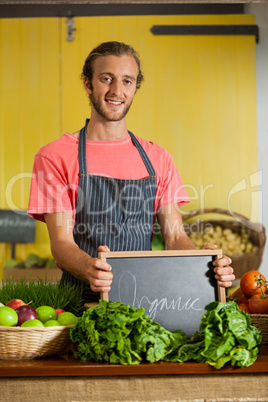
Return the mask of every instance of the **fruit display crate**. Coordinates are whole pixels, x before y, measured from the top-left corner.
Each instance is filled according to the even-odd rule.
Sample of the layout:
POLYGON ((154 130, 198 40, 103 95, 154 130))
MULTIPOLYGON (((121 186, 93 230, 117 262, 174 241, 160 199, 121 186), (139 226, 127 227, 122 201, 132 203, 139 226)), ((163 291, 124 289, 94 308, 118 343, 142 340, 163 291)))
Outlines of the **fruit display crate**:
POLYGON ((23 278, 28 281, 31 280, 44 279, 56 281, 60 280, 62 275, 62 271, 58 268, 8 268, 4 267, 3 280, 5 281, 11 279, 11 278, 15 281, 17 281, 23 278))
POLYGON ((63 352, 71 345, 70 330, 74 325, 69 326, 45 327, 30 327, 26 328, 20 327, 10 327, 0 326, 0 360, 11 360, 32 359, 47 356, 52 356, 63 352))

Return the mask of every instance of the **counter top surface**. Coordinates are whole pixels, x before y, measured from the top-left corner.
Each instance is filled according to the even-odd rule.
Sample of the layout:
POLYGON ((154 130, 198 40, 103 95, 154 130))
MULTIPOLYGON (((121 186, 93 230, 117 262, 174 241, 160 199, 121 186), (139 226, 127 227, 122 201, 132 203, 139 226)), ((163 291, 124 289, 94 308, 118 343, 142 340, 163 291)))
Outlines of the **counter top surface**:
POLYGON ((243 373, 247 374, 252 373, 268 373, 268 353, 261 351, 255 363, 248 367, 240 368, 226 364, 223 368, 219 370, 207 364, 193 362, 177 363, 168 363, 164 362, 150 363, 144 363, 137 365, 122 365, 103 363, 92 361, 83 361, 73 358, 66 358, 54 356, 52 357, 46 357, 30 360, 0 360, 0 377, 24 377, 79 376, 120 376, 143 375, 165 375, 170 374, 175 375, 196 374, 230 374, 243 373))

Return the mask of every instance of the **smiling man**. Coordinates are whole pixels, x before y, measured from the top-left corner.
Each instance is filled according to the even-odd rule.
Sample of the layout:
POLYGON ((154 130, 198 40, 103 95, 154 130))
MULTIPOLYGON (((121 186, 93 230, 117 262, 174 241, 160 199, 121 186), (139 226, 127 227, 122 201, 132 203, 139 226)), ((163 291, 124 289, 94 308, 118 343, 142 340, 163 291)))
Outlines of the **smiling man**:
MULTIPOLYGON (((118 64, 118 56, 110 55, 105 57, 98 57, 94 63, 94 69, 95 73, 91 82, 87 76, 87 69, 84 67, 85 88, 89 95, 93 107, 92 108, 91 120, 100 118, 109 121, 114 121, 118 122, 123 120, 127 113, 132 103, 134 95, 136 91, 138 71, 138 67, 134 58, 129 55, 121 55, 121 64, 118 64)), ((125 137, 125 129, 123 135, 125 137)))
MULTIPOLYGON (((91 118, 82 129, 72 134, 68 132, 57 140, 41 148, 35 157, 28 214, 36 219, 46 222, 49 233, 52 253, 62 270, 62 284, 70 283, 83 287, 84 302, 98 301, 100 292, 109 291, 112 280, 111 266, 97 258, 98 251, 127 251, 150 250, 154 223, 157 216, 165 242, 165 248, 169 250, 195 249, 194 245, 184 231, 179 207, 190 201, 179 174, 169 153, 155 143, 146 141, 134 135, 127 129, 126 116, 136 92, 143 80, 139 58, 136 52, 131 46, 117 42, 106 42, 93 49, 86 59, 82 74, 85 89, 89 96, 91 107, 91 118)), ((215 262, 215 277, 223 287, 231 286, 234 277, 230 259, 225 256, 215 262)))

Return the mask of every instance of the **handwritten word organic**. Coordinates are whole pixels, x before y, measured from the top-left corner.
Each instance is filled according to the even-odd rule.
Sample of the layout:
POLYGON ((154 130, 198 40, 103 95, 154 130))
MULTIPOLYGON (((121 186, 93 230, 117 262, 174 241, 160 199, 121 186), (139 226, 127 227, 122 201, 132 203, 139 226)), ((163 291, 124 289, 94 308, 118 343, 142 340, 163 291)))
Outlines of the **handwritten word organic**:
POLYGON ((146 311, 150 318, 155 319, 157 312, 165 309, 168 310, 174 310, 178 311, 187 310, 203 311, 203 308, 200 308, 199 298, 192 298, 190 297, 183 300, 183 297, 180 296, 176 298, 167 299, 169 298, 165 297, 160 299, 158 298, 151 300, 145 295, 143 295, 138 298, 137 295, 137 283, 135 275, 129 271, 125 271, 120 277, 118 285, 118 289, 119 301, 126 303, 138 308, 144 307, 146 311), (127 289, 127 300, 123 300, 125 299, 124 294, 125 296, 124 288, 127 289))

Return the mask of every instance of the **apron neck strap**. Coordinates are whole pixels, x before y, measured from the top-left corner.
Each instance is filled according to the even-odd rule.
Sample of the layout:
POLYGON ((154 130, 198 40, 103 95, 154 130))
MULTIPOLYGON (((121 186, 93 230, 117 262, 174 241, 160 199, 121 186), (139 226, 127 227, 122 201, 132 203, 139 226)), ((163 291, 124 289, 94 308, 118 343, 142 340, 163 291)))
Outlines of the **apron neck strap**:
POLYGON ((145 165, 150 176, 155 176, 155 171, 146 153, 140 143, 137 139, 134 134, 129 131, 128 131, 130 136, 140 155, 145 165))
POLYGON ((83 174, 87 174, 87 169, 86 150, 86 143, 87 129, 87 125, 89 121, 89 119, 86 119, 86 123, 84 127, 80 130, 79 139, 79 165, 80 173, 83 174))

